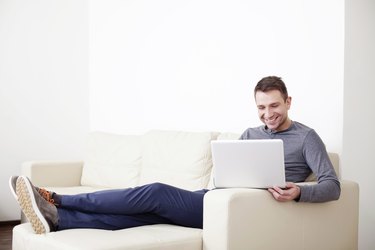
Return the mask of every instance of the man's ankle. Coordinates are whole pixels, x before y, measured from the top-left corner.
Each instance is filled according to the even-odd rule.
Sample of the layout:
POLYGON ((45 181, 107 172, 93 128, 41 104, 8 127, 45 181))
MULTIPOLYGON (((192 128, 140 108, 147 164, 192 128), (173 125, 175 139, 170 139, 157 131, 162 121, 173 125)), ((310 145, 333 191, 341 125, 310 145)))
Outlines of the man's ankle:
POLYGON ((61 195, 59 195, 54 192, 52 194, 52 199, 53 199, 56 206, 60 206, 61 202, 61 195))

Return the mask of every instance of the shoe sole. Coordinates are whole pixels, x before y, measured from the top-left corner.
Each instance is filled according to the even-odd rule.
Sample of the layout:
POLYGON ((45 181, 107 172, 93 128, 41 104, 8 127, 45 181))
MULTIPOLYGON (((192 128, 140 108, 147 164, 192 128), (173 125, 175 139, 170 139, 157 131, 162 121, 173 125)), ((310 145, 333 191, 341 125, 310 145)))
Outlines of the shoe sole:
POLYGON ((49 226, 47 222, 41 213, 36 203, 34 195, 33 189, 30 183, 21 176, 17 180, 16 191, 18 195, 18 200, 22 210, 27 218, 31 224, 36 234, 43 234, 49 232, 49 226))

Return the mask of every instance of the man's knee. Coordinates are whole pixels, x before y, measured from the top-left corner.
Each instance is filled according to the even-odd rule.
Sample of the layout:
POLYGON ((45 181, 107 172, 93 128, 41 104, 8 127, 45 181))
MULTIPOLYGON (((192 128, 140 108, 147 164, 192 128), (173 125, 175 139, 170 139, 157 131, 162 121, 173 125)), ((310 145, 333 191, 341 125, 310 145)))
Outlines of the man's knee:
POLYGON ((159 193, 163 191, 164 190, 171 188, 172 187, 168 185, 163 183, 158 182, 154 182, 156 183, 149 184, 149 187, 150 191, 157 193, 159 193))

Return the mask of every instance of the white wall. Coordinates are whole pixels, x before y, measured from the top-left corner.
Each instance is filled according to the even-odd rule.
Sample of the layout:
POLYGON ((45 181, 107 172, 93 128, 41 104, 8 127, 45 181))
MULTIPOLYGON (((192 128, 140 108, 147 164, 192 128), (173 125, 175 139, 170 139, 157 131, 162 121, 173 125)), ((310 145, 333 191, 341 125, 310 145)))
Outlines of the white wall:
POLYGON ((272 74, 283 76, 293 98, 291 117, 316 129, 331 151, 342 152, 342 177, 358 181, 361 188, 360 249, 374 249, 374 206, 372 178, 374 174, 373 161, 370 157, 374 145, 372 124, 375 119, 372 111, 374 86, 371 82, 374 62, 374 2, 370 0, 347 0, 344 14, 344 2, 339 0, 327 1, 270 0, 262 1, 202 1, 90 0, 33 0, 0 0, 0 169, 0 221, 19 219, 19 209, 7 190, 8 175, 19 174, 21 162, 32 159, 81 159, 83 139, 88 130, 103 130, 122 133, 142 133, 150 128, 232 131, 240 133, 249 126, 259 125, 251 93, 253 86, 261 77, 272 74), (345 44, 345 86, 343 68, 345 44), (345 40, 344 44, 344 17, 345 21, 345 40))
POLYGON ((124 133, 142 133, 152 128, 173 129, 230 131, 240 133, 248 127, 259 125, 252 95, 254 84, 266 75, 278 75, 283 77, 293 98, 291 117, 316 129, 326 143, 329 150, 341 152, 342 132, 344 7, 343 1, 298 1, 294 0, 238 1, 199 0, 187 1, 163 0, 158 1, 148 0, 111 1, 91 0, 90 5, 90 120, 92 129, 124 133))
POLYGON ((9 192, 8 183, 9 175, 19 175, 21 163, 28 160, 37 160, 82 159, 82 151, 84 138, 89 129, 88 90, 88 12, 87 1, 65 0, 58 1, 38 0, 31 1, 23 0, 0 0, 0 170, 0 221, 17 220, 20 216, 20 211, 16 202, 9 192))
POLYGON ((344 103, 343 158, 344 178, 355 180, 360 184, 360 201, 359 248, 365 250, 375 249, 375 240, 374 236, 375 228, 375 200, 374 189, 375 165, 373 156, 375 148, 375 133, 374 129, 375 117, 374 106, 375 108, 375 101, 374 97, 375 89, 374 75, 375 69, 375 1, 369 0, 346 0, 345 13, 345 70, 344 103))

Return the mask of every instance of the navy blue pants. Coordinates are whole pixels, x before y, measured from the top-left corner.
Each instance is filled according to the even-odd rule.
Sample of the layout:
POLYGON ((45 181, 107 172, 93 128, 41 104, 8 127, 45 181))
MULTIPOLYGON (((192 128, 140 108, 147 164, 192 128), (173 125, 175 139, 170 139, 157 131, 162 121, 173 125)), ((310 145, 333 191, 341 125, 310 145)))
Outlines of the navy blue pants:
POLYGON ((61 230, 75 228, 90 228, 114 230, 146 225, 159 224, 172 224, 196 228, 202 228, 203 224, 203 199, 205 194, 208 190, 191 191, 185 190, 161 183, 155 183, 133 188, 108 190, 75 195, 60 195, 60 203, 57 208, 59 217, 59 224, 57 230, 61 230))

